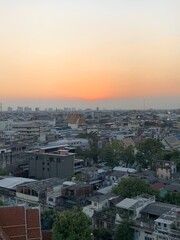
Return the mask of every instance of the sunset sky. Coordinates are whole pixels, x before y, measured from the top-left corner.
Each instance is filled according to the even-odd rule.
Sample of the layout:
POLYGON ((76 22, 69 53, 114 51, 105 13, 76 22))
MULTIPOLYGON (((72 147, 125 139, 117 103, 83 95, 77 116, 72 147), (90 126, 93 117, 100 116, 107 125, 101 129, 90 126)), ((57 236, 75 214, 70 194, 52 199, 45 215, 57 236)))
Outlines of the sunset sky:
POLYGON ((49 0, 0 0, 0 101, 5 107, 19 105, 58 107, 88 107, 97 106, 111 108, 142 108, 144 99, 146 99, 147 107, 159 108, 172 107, 180 107, 180 0, 49 0))

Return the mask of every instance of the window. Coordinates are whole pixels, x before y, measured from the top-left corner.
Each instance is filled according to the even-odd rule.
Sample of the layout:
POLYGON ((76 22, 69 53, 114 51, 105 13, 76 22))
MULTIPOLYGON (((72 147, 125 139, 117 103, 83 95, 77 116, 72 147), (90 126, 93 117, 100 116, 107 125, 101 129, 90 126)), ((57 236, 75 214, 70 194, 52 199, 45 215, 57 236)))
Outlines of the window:
POLYGON ((134 235, 135 239, 139 239, 140 233, 140 231, 136 230, 135 229, 134 235))
POLYGON ((145 240, 154 240, 154 238, 147 236, 145 236, 145 240))
POLYGON ((99 220, 98 219, 97 224, 98 228, 103 228, 104 226, 104 222, 99 220))
POLYGON ((164 228, 168 227, 166 226, 168 225, 164 223, 164 228))
POLYGON ((111 223, 107 222, 107 229, 112 229, 113 227, 111 223))

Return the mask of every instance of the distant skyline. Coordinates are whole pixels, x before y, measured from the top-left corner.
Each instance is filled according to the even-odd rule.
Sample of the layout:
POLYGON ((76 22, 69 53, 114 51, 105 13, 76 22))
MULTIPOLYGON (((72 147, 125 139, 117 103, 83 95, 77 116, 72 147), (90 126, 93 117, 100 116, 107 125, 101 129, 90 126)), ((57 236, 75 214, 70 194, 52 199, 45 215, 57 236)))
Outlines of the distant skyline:
POLYGON ((0 0, 0 100, 4 108, 22 106, 39 106, 43 108, 49 107, 58 108, 69 107, 84 108, 131 109, 144 109, 144 99, 146 108, 180 108, 180 0, 174 0, 97 0, 38 0, 34 1, 26 0, 0 0))
POLYGON ((2 103, 2 109, 5 111, 9 107, 13 107, 14 110, 16 110, 18 106, 23 107, 30 107, 34 110, 37 106, 38 107, 42 110, 44 110, 48 108, 59 109, 68 108, 85 109, 89 108, 94 109, 98 108, 102 110, 103 109, 111 110, 112 109, 132 110, 137 109, 137 110, 160 109, 176 109, 180 108, 179 99, 179 97, 159 97, 155 98, 151 98, 141 99, 136 98, 124 99, 119 99, 113 100, 115 99, 101 100, 94 101, 76 100, 56 100, 58 99, 52 100, 41 100, 32 100, 32 99, 21 101, 23 100, 17 100, 11 101, 13 100, 7 100, 1 101, 2 103))

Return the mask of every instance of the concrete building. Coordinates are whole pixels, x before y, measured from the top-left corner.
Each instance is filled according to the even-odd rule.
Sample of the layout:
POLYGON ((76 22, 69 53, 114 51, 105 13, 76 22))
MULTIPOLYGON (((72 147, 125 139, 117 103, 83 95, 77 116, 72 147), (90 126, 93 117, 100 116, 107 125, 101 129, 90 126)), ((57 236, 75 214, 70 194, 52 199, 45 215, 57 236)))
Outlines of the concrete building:
POLYGON ((141 217, 135 221, 131 223, 131 226, 134 230, 134 240, 179 240, 180 238, 180 216, 179 218, 180 209, 173 205, 169 204, 155 202, 150 204, 140 211, 141 217))
POLYGON ((70 176, 74 174, 74 170, 75 154, 72 149, 69 148, 65 146, 53 146, 49 147, 44 147, 37 150, 27 152, 29 164, 29 177, 31 178, 40 179, 53 178, 51 177, 65 178, 70 176))
POLYGON ((160 161, 156 161, 156 175, 158 178, 165 179, 171 179, 173 178, 173 174, 177 172, 177 168, 175 163, 171 161, 158 160, 160 161))
POLYGON ((87 139, 80 138, 77 138, 73 139, 61 139, 48 144, 49 146, 54 145, 66 145, 77 148, 81 148, 83 150, 88 150, 90 147, 89 140, 87 139))
POLYGON ((166 240, 179 240, 180 238, 180 208, 172 208, 170 211, 163 214, 157 219, 155 221, 155 235, 157 236, 157 240, 163 239, 166 240))
POLYGON ((16 164, 25 162, 26 160, 26 156, 25 152, 27 149, 27 144, 15 142, 15 143, 9 145, 5 145, 1 147, 0 148, 0 171, 4 169, 8 166, 11 166, 16 164))
POLYGON ((51 179, 47 179, 33 182, 27 183, 22 184, 17 186, 16 195, 16 197, 25 201, 29 202, 46 203, 47 199, 48 195, 49 196, 48 192, 59 192, 60 194, 61 190, 61 187, 64 181, 58 178, 49 178, 51 179))
POLYGON ((40 134, 42 130, 42 128, 40 124, 31 122, 22 122, 18 123, 13 123, 12 126, 12 130, 18 132, 23 140, 34 140, 36 138, 40 138, 40 134))
POLYGON ((4 196, 15 196, 16 194, 16 192, 17 186, 27 183, 32 182, 36 182, 36 180, 32 179, 25 178, 19 177, 13 177, 7 176, 9 177, 5 177, 1 179, 0 180, 0 197, 2 197, 2 200, 4 196))
POLYGON ((44 125, 54 127, 56 125, 56 121, 55 117, 54 117, 49 114, 36 114, 32 117, 31 121, 36 122, 34 123, 39 123, 44 125))
POLYGON ((134 198, 126 198, 120 202, 115 206, 119 209, 120 209, 121 215, 122 218, 126 217, 128 213, 128 215, 130 219, 135 220, 139 218, 140 216, 140 211, 149 204, 155 202, 155 198, 156 197, 152 196, 141 195, 134 198))

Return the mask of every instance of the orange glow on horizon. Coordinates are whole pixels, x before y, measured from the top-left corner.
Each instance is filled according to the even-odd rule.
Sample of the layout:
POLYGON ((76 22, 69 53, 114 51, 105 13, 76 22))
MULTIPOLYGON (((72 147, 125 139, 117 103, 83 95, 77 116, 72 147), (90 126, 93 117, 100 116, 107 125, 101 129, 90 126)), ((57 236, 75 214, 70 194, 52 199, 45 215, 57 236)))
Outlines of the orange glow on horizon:
POLYGON ((46 0, 38 3, 20 3, 8 4, 4 0, 4 4, 0 3, 0 27, 2 31, 0 35, 0 97, 10 99, 77 99, 91 101, 110 99, 159 96, 180 96, 180 44, 179 31, 180 17, 176 1, 171 0, 172 10, 166 4, 164 8, 154 0, 150 1, 140 1, 142 5, 142 10, 131 1, 115 1, 113 5, 110 1, 105 1, 103 5, 94 0, 84 5, 77 1, 72 7, 64 1, 63 5, 58 2, 53 4, 46 0))

